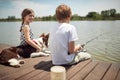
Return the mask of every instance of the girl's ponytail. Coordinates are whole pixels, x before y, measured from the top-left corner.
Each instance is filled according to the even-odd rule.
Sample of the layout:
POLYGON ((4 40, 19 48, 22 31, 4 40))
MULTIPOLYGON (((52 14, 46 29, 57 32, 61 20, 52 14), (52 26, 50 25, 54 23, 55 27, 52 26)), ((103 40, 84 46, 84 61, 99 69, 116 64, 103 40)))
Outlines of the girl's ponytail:
POLYGON ((22 24, 21 22, 20 33, 22 30, 22 26, 24 23, 24 19, 22 17, 22 24))

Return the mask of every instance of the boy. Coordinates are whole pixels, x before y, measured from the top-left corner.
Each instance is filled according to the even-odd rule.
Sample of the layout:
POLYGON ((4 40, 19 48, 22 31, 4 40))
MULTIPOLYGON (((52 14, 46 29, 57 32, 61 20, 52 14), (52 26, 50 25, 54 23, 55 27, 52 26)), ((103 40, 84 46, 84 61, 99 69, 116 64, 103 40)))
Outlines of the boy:
MULTIPOLYGON (((76 63, 83 59, 83 58, 87 59, 91 57, 89 54, 85 53, 88 57, 86 58, 85 57, 81 58, 79 53, 77 52, 83 48, 79 45, 75 46, 75 41, 79 39, 78 38, 77 34, 76 29, 73 25, 69 24, 72 14, 70 7, 67 7, 69 6, 63 4, 63 5, 58 6, 56 9, 56 18, 58 22, 57 25, 52 28, 50 32, 50 36, 49 41, 50 45, 49 45, 51 53, 52 61, 53 65, 71 65, 76 63)), ((82 52, 81 54, 83 54, 82 52)))

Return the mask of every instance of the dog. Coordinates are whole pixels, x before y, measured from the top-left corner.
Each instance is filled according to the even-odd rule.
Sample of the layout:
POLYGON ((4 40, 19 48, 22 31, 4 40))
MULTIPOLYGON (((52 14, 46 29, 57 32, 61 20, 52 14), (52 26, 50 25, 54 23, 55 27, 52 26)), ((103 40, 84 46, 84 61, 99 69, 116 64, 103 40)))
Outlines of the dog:
POLYGON ((49 56, 50 55, 50 51, 48 49, 47 51, 48 45, 49 32, 46 36, 45 33, 42 33, 42 34, 39 38, 35 39, 33 39, 33 42, 37 44, 37 45, 41 47, 42 50, 40 52, 36 51, 38 52, 34 52, 29 56, 32 58, 42 56, 49 56))
MULTIPOLYGON (((23 60, 21 60, 21 57, 25 57, 20 55, 21 53, 25 54, 23 49, 19 47, 9 47, 11 48, 7 48, 3 50, 2 51, 0 54, 0 63, 3 64, 8 64, 13 67, 20 67, 22 63, 23 64, 26 62, 23 60)), ((39 38, 35 39, 33 39, 33 43, 34 42, 41 47, 42 51, 40 52, 34 52, 30 54, 29 54, 31 58, 35 57, 44 56, 49 56, 50 54, 49 53, 51 52, 45 49, 48 48, 48 42, 49 34, 45 35, 44 32, 39 38)))
POLYGON ((20 67, 22 63, 23 64, 26 62, 24 60, 20 60, 20 57, 18 53, 22 51, 23 50, 15 47, 9 47, 11 48, 7 48, 3 50, 2 51, 0 54, 0 63, 3 64, 7 64, 14 67, 20 67))

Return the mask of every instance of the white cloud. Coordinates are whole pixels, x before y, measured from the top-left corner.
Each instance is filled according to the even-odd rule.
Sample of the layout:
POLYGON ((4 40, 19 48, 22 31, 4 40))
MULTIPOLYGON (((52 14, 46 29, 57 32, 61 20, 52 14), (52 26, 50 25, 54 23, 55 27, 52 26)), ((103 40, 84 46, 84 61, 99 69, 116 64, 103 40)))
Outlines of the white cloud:
POLYGON ((118 12, 120 13, 120 7, 119 3, 120 1, 118 0, 101 0, 95 1, 97 0, 90 0, 92 1, 87 0, 83 1, 79 0, 73 2, 72 0, 70 1, 58 0, 60 1, 53 1, 53 2, 51 1, 42 3, 40 0, 39 2, 32 0, 11 0, 11 3, 12 7, 6 8, 0 8, 0 18, 5 17, 11 16, 15 16, 20 18, 21 17, 21 13, 24 8, 32 8, 35 12, 35 16, 38 16, 36 17, 41 16, 39 17, 43 16, 54 15, 55 11, 55 8, 62 2, 70 6, 72 9, 73 14, 77 14, 81 16, 85 16, 88 12, 92 11, 101 12, 103 10, 112 9, 110 8, 115 8, 117 11, 118 12))
MULTIPOLYGON (((15 7, 16 11, 18 8, 18 11, 22 11, 18 13, 21 13, 24 8, 30 8, 34 10, 37 17, 38 16, 42 16, 46 14, 41 13, 45 11, 45 10, 48 11, 51 6, 47 4, 48 5, 37 3, 38 2, 34 2, 26 0, 21 0, 23 1, 20 0, 18 1, 14 1, 12 2, 15 7)), ((47 14, 48 14, 48 13, 47 12, 47 14)))
POLYGON ((30 8, 34 10, 35 11, 35 15, 38 16, 45 16, 46 14, 50 14, 48 13, 51 6, 47 4, 48 5, 37 3, 38 2, 34 2, 26 0, 13 0, 12 2, 13 8, 7 8, 6 11, 3 7, 0 11, 1 12, 0 15, 3 16, 1 15, 5 16, 6 14, 6 17, 11 16, 15 16, 20 18, 21 17, 21 13, 23 9, 28 8, 30 8), (45 12, 46 11, 46 13, 42 13, 45 12))
POLYGON ((90 2, 86 2, 86 6, 85 4, 81 4, 79 3, 74 6, 72 6, 74 9, 76 11, 73 12, 77 12, 80 16, 81 15, 85 16, 88 12, 95 11, 100 13, 102 10, 114 9, 113 8, 117 10, 117 12, 119 12, 120 14, 120 7, 119 3, 120 1, 119 0, 113 1, 115 0, 109 0, 109 3, 108 0, 101 1, 99 0, 100 1, 96 1, 89 3, 90 2), (79 9, 76 9, 74 8, 78 8, 79 9))

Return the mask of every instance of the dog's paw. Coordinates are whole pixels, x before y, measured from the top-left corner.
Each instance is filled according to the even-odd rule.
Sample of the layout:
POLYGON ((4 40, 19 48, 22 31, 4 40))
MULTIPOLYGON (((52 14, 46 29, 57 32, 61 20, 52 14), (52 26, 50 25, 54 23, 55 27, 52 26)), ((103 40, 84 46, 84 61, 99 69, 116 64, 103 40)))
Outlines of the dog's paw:
POLYGON ((45 56, 49 56, 51 54, 47 54, 43 52, 34 52, 36 53, 32 53, 30 57, 32 58, 37 57, 45 56))
POLYGON ((17 68, 21 66, 19 63, 19 60, 18 60, 14 58, 12 59, 11 59, 8 61, 10 66, 15 67, 17 68))
POLYGON ((50 54, 52 53, 48 50, 43 51, 48 54, 50 54))
POLYGON ((10 63, 10 66, 17 68, 21 67, 21 64, 17 63, 10 63))
POLYGON ((42 56, 49 56, 51 54, 45 54, 42 56))
POLYGON ((26 62, 23 60, 19 60, 20 65, 21 64, 24 64, 26 62))

